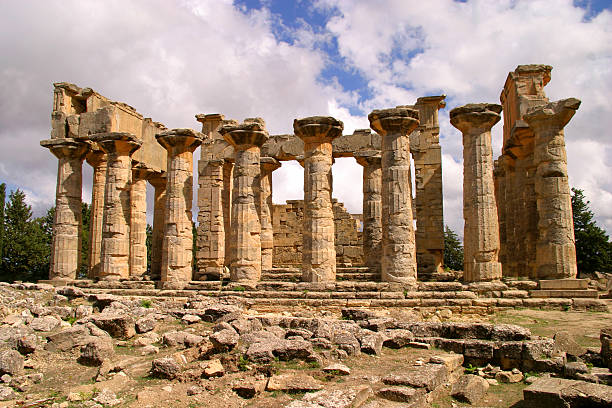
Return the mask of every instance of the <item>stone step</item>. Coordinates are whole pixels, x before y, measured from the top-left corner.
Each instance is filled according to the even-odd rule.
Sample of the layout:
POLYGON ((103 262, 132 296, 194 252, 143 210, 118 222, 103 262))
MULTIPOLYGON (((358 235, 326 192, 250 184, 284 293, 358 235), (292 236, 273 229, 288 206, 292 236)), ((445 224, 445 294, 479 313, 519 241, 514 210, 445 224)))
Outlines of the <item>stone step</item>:
MULTIPOLYGON (((271 272, 267 271, 262 273, 261 279, 265 281, 274 281, 297 282, 301 281, 302 276, 301 271, 289 272, 271 272)), ((335 278, 339 281, 380 281, 380 275, 375 273, 365 272, 338 272, 335 278)))
POLYGON ((539 280, 539 289, 546 290, 581 290, 588 289, 588 279, 557 279, 553 280, 539 280))
POLYGON ((594 298, 598 298, 598 291, 593 289, 577 290, 554 290, 530 290, 529 295, 534 298, 594 298))
POLYGON ((595 384, 577 380, 573 380, 558 378, 540 378, 523 390, 525 406, 530 407, 583 407, 602 408, 612 406, 612 387, 602 384, 595 384))

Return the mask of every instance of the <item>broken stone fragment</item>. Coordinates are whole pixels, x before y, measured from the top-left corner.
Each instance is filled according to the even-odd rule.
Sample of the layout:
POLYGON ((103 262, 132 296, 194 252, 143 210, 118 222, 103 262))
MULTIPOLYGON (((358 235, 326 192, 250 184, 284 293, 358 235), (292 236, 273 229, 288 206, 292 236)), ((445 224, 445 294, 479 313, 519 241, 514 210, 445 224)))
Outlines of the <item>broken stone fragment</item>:
POLYGON ((18 352, 14 350, 8 350, 0 352, 0 375, 6 374, 14 376, 19 374, 23 371, 24 367, 24 359, 22 355, 18 352))
POLYGON ((460 377, 458 381, 452 386, 451 396, 461 402, 466 402, 470 404, 474 404, 483 398, 489 387, 489 383, 484 378, 471 374, 467 374, 460 377))
POLYGON ((322 383, 311 376, 304 374, 283 374, 279 375, 273 375, 269 380, 266 389, 269 391, 280 391, 292 393, 299 392, 308 392, 321 390, 323 387, 322 383))

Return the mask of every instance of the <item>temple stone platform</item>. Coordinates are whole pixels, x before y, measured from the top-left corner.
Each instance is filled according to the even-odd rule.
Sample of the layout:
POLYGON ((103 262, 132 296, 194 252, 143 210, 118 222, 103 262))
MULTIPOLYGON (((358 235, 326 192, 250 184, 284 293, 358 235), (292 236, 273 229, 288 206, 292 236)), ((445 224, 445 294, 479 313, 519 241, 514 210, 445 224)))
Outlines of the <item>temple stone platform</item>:
POLYGON ((250 286, 227 281, 190 281, 181 288, 163 289, 159 282, 127 280, 107 281, 80 280, 66 281, 40 281, 58 286, 72 286, 88 295, 108 295, 138 297, 173 298, 187 298, 198 296, 239 299, 254 309, 268 309, 278 307, 373 307, 431 309, 447 308, 454 313, 485 314, 509 308, 535 308, 561 310, 575 310, 608 311, 606 300, 599 299, 598 291, 586 288, 585 280, 579 280, 564 287, 552 284, 547 281, 511 280, 468 283, 456 282, 419 282, 411 284, 371 281, 377 276, 365 267, 339 268, 337 270, 337 280, 332 282, 300 282, 301 271, 296 268, 275 268, 262 271, 262 280, 250 286))

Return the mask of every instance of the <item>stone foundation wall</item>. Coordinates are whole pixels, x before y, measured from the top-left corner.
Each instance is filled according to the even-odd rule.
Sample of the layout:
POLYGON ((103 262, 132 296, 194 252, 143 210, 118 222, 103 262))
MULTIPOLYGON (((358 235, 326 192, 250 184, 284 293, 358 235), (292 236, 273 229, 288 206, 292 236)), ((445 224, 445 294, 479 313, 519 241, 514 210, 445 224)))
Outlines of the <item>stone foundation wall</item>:
MULTIPOLYGON (((273 266, 301 265, 302 259, 302 236, 304 211, 303 200, 289 200, 285 205, 273 205, 274 248, 273 261, 273 266)), ((363 265, 363 253, 360 215, 352 215, 345 209, 343 204, 334 199, 332 203, 333 207, 335 231, 336 257, 338 266, 348 266, 363 265)))

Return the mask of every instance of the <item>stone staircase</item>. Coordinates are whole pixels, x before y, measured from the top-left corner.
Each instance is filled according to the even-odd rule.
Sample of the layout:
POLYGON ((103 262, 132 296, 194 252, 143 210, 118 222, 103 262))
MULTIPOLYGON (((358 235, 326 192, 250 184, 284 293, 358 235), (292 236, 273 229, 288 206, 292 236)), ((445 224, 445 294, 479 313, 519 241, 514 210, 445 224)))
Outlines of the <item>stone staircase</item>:
POLYGON ((300 282, 300 270, 293 268, 281 268, 263 271, 262 280, 251 287, 226 281, 192 281, 180 289, 160 289, 152 281, 120 281, 116 282, 80 280, 69 282, 87 294, 108 294, 122 296, 188 298, 196 296, 208 296, 220 298, 238 298, 251 307, 265 310, 283 307, 386 307, 448 309, 454 313, 473 313, 484 314, 507 308, 541 308, 563 310, 573 309, 578 310, 608 311, 606 301, 597 299, 597 291, 587 289, 584 282, 577 280, 573 283, 565 284, 564 289, 555 289, 553 281, 542 281, 538 282, 521 280, 501 282, 485 282, 466 284, 459 282, 418 282, 416 286, 385 282, 373 281, 373 274, 365 268, 338 268, 338 280, 334 282, 320 283, 300 282))

